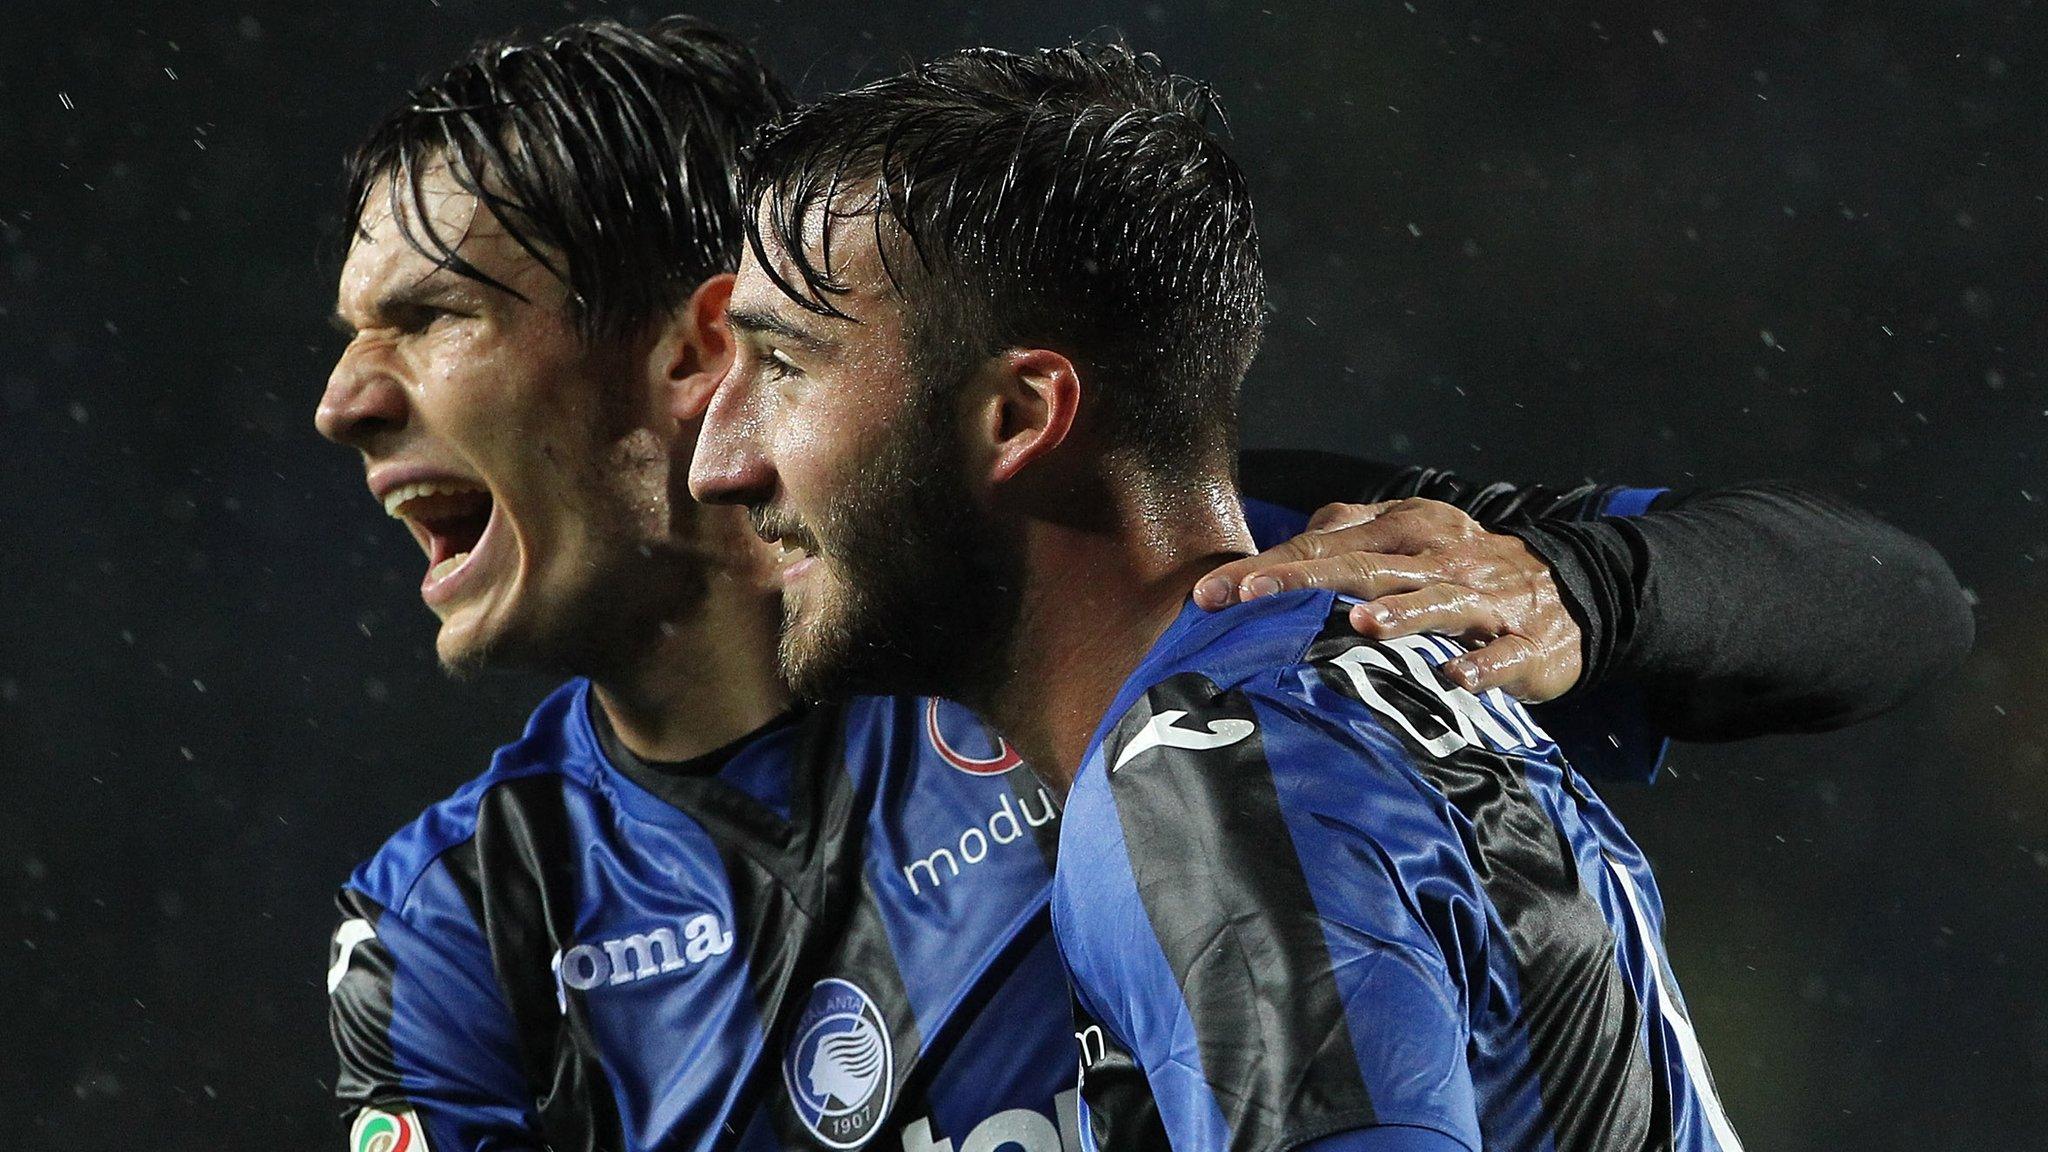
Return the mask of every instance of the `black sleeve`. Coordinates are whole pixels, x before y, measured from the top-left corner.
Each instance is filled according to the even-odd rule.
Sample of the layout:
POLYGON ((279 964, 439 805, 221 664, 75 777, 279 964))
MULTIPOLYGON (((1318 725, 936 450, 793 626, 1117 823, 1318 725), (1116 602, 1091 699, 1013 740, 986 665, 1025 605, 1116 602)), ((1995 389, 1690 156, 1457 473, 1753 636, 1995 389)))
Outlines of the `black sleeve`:
POLYGON ((1601 519, 1600 513, 1616 486, 1561 488, 1474 483, 1444 471, 1384 465, 1330 453, 1262 449, 1240 457, 1241 488, 1249 496, 1304 511, 1335 501, 1364 502, 1418 496, 1450 502, 1491 528, 1513 532, 1547 563, 1583 635, 1585 670, 1569 699, 1608 682, 1641 687, 1652 720, 1665 735, 1688 740, 1727 740, 1774 732, 1826 730, 1874 717, 1958 662, 1970 647, 1974 626, 1968 601, 1943 559, 1929 545, 1837 499, 1780 484, 1665 495, 1640 517, 1601 519))
POLYGON ((1774 732, 1829 730, 1879 715, 1960 662, 1972 644, 1974 625, 1969 598, 1933 547, 1836 498, 1792 486, 1775 484, 1712 490, 1663 498, 1644 516, 1581 522, 1550 520, 1507 526, 1549 564, 1586 639, 1584 685, 1624 679, 1642 686, 1651 720, 1666 734, 1684 740, 1727 740, 1774 732))

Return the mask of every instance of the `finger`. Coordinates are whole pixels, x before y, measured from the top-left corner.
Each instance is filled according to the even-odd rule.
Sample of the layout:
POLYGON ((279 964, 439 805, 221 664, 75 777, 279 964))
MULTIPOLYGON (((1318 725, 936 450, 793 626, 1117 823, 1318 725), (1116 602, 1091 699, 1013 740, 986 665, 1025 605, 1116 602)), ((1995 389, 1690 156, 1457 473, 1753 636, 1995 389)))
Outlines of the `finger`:
POLYGON ((1306 533, 1291 538, 1256 555, 1221 565, 1198 580, 1193 595, 1198 606, 1211 611, 1237 603, 1240 585, 1247 575, 1262 568, 1316 558, 1319 538, 1306 533))
MULTIPOLYGON (((1194 598, 1199 607, 1215 610, 1239 602, 1249 577, 1256 573, 1267 572, 1298 563, 1324 559, 1357 549, 1351 546, 1349 533, 1356 529, 1346 529, 1339 533, 1304 532, 1250 557, 1240 559, 1220 566, 1201 578, 1195 586, 1194 598)), ((1262 594, 1269 594, 1282 588, 1262 585, 1262 594)))
POLYGON ((1464 514, 1440 502, 1411 499, 1365 505, 1328 505, 1317 514, 1330 513, 1332 527, 1308 530, 1257 555, 1220 566, 1200 579, 1193 590, 1196 605, 1212 611, 1254 596, 1307 587, 1335 587, 1349 595, 1368 597, 1399 589, 1389 586, 1371 586, 1359 580, 1344 585, 1294 582, 1278 578, 1251 588, 1254 575, 1272 575, 1282 566, 1341 557, 1347 554, 1368 554, 1384 559, 1398 554, 1414 558, 1445 536, 1445 515, 1454 522, 1464 514), (1343 517, 1369 514, 1371 518, 1347 524, 1343 517))
POLYGON ((1494 637, 1506 631, 1494 599, 1457 584, 1434 583, 1404 594, 1382 596, 1352 607, 1349 620, 1359 633, 1378 640, 1429 632, 1459 637, 1494 637))
POLYGON ((1309 590, 1330 590, 1346 596, 1369 599, 1416 590, 1439 582, 1431 563, 1420 557, 1346 552, 1336 556, 1278 564, 1253 571, 1242 580, 1237 592, 1244 601, 1288 591, 1309 590))
POLYGON ((1383 501, 1367 504, 1329 503, 1316 510, 1309 519, 1305 530, 1311 532, 1328 531, 1369 522, 1401 501, 1383 501))
POLYGON ((1556 681, 1555 656, 1546 656, 1537 644, 1525 637, 1511 634, 1499 637, 1481 647, 1445 663, 1440 669, 1451 682, 1476 694, 1498 688, 1528 703, 1539 703, 1554 696, 1556 692, 1544 690, 1542 685, 1556 681))

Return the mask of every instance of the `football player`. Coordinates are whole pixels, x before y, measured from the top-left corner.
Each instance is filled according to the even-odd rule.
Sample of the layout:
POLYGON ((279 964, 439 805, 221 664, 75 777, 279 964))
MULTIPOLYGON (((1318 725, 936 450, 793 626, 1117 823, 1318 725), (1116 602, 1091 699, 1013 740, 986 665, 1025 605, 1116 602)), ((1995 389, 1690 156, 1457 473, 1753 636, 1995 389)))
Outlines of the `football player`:
MULTIPOLYGON (((794 551, 783 577, 782 668, 801 697, 831 700, 868 692, 947 693, 983 714, 1065 802, 1053 895, 1054 930, 1081 1006, 1086 1146, 1468 1152, 1499 1149, 1738 1149, 1664 955, 1657 886, 1641 854, 1529 710, 1473 675, 1466 646, 1437 633, 1389 638, 1402 621, 1484 640, 1501 630, 1418 570, 1456 534, 1411 523, 1406 548, 1363 565, 1377 605, 1335 595, 1321 558, 1265 580, 1227 562, 1256 548, 1236 482, 1236 395, 1262 328, 1263 279, 1246 181, 1211 129, 1213 96, 1116 45, 1033 52, 965 51, 808 107, 767 129, 749 154, 749 249, 726 309, 737 357, 704 410, 683 394, 678 413, 701 421, 690 486, 700 499, 746 505, 761 536, 794 551), (1246 591, 1260 596, 1213 613, 1189 599, 1199 578, 1213 606, 1246 591)), ((1556 528, 1594 553, 1609 543, 1556 528)))

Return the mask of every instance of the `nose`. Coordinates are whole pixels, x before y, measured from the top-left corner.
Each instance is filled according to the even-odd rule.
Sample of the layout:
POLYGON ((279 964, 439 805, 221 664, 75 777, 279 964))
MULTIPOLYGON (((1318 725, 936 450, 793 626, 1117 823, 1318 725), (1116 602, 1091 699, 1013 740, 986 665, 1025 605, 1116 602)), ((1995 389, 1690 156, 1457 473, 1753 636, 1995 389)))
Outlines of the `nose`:
POLYGON ((406 423, 408 407, 404 388, 397 378, 373 363, 352 344, 343 353, 331 373, 314 418, 319 433, 334 442, 364 450, 377 435, 402 428, 406 423))
POLYGON ((752 408, 752 390, 741 372, 728 371, 716 388, 704 412, 689 474, 689 487, 694 498, 703 503, 764 504, 774 495, 776 475, 762 444, 759 414, 752 408))

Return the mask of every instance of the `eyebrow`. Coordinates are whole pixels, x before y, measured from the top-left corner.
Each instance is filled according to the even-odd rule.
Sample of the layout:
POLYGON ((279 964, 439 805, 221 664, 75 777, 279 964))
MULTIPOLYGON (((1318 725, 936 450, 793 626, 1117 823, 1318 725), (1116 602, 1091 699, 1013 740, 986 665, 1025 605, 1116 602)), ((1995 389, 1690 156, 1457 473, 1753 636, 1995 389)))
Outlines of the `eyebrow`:
POLYGON ((747 334, 769 334, 811 351, 823 351, 836 347, 835 341, 801 327, 771 312, 743 307, 728 310, 726 319, 730 329, 747 334))
MULTIPOLYGON (((377 298, 368 310, 372 317, 405 307, 444 307, 463 292, 463 284, 438 278, 430 278, 409 285, 377 298)), ((352 337, 358 332, 357 326, 346 317, 337 305, 328 316, 328 324, 343 336, 352 337)))

